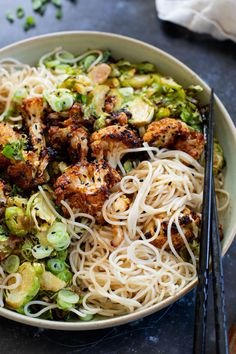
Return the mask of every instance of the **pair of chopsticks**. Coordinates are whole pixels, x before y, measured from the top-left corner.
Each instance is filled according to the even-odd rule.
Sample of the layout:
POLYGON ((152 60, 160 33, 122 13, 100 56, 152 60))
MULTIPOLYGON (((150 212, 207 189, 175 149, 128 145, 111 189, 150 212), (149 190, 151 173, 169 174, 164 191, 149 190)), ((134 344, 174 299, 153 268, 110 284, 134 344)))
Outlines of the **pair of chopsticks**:
POLYGON ((212 266, 213 294, 214 298, 214 313, 216 340, 216 354, 228 354, 228 345, 224 291, 224 284, 219 227, 215 190, 214 186, 213 165, 214 128, 214 93, 212 88, 211 94, 210 107, 208 118, 204 123, 204 131, 206 139, 205 156, 205 172, 203 198, 202 221, 198 277, 198 282, 196 298, 194 342, 193 354, 205 354, 206 338, 207 310, 209 275, 209 262, 211 254, 212 266))

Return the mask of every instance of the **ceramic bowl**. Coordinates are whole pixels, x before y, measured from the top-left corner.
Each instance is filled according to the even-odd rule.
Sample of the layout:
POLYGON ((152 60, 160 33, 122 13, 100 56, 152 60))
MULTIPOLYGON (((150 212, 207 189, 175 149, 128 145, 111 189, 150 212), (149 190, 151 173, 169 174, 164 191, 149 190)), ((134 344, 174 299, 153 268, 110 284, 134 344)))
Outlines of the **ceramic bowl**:
MULTIPOLYGON (((32 38, 12 44, 0 50, 0 59, 7 57, 13 57, 25 63, 32 65, 36 64, 41 56, 57 47, 63 47, 64 49, 77 54, 85 52, 88 49, 110 49, 114 57, 119 58, 125 58, 133 62, 150 61, 156 65, 160 73, 172 77, 184 86, 192 84, 202 86, 204 90, 202 97, 202 103, 209 102, 210 89, 206 83, 195 73, 177 59, 163 51, 146 43, 130 38, 114 34, 97 32, 77 32, 62 32, 45 35, 32 38)), ((220 100, 216 98, 215 112, 216 118, 216 134, 223 147, 227 162, 225 173, 225 189, 230 193, 231 199, 230 206, 223 220, 224 231, 223 250, 224 255, 233 241, 236 231, 236 152, 236 130, 227 111, 220 100)), ((96 320, 88 322, 64 322, 30 318, 4 308, 0 308, 0 315, 7 318, 33 326, 62 330, 92 330, 119 325, 139 319, 158 311, 171 304, 189 292, 196 285, 197 279, 189 284, 176 295, 169 298, 149 308, 130 314, 107 319, 96 320)))

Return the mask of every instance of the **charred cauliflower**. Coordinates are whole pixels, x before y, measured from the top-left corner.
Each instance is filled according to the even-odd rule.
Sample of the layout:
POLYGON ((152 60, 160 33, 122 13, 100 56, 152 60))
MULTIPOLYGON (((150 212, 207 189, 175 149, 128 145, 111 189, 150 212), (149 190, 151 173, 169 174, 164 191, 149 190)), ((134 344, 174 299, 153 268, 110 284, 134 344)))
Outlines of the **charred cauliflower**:
POLYGON ((36 176, 36 183, 44 183, 44 173, 46 168, 48 164, 48 155, 46 147, 46 143, 44 133, 44 129, 45 127, 43 123, 44 103, 43 98, 39 97, 24 99, 22 107, 22 113, 27 125, 32 146, 33 146, 33 151, 35 154, 33 163, 35 168, 37 169, 36 176))
POLYGON ((117 171, 110 166, 105 160, 99 160, 101 161, 90 163, 84 161, 68 168, 57 180, 55 184, 55 189, 56 203, 59 205, 62 200, 67 202, 73 210, 77 210, 94 216, 100 224, 103 222, 102 211, 102 207, 105 201, 108 197, 110 193, 110 189, 117 183, 119 182, 121 178, 117 171))
POLYGON ((143 137, 144 141, 151 145, 164 148, 172 148, 183 151, 187 153, 197 160, 201 157, 204 149, 204 137, 202 133, 193 130, 185 123, 179 120, 171 118, 165 118, 158 121, 154 122, 149 125, 147 130, 143 137))
MULTIPOLYGON (((189 241, 196 237, 197 237, 197 232, 201 222, 200 217, 193 211, 187 208, 186 207, 180 214, 179 219, 179 223, 184 233, 187 240, 189 241)), ((156 239, 152 241, 152 244, 159 248, 163 247, 167 240, 167 234, 168 222, 163 220, 160 231, 156 239)), ((185 245, 183 239, 179 233, 175 223, 173 223, 171 229, 171 237, 173 245, 176 249, 178 249, 185 245)), ((155 234, 156 230, 155 223, 153 219, 147 226, 145 232, 145 237, 151 237, 155 234)))
POLYGON ((118 151, 130 148, 135 148, 140 146, 140 140, 135 133, 135 132, 123 126, 112 125, 93 133, 90 138, 90 145, 92 152, 92 156, 98 159, 107 159, 113 168, 116 168, 117 164, 116 156, 118 151))
POLYGON ((48 131, 48 139, 50 146, 57 150, 67 149, 68 155, 72 162, 78 162, 83 160, 87 157, 88 149, 88 134, 84 128, 78 128, 70 124, 69 126, 62 128, 55 126, 50 127, 48 131))

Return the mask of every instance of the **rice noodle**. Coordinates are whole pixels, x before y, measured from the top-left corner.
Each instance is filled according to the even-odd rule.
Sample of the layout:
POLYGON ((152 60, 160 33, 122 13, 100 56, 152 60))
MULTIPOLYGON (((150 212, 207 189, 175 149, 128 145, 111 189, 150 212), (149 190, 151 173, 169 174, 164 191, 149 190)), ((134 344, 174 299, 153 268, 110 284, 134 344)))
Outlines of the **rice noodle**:
POLYGON ((81 240, 75 245, 70 257, 70 263, 74 273, 73 284, 87 288, 88 292, 83 301, 84 308, 91 309, 95 312, 105 316, 112 316, 132 312, 159 302, 168 297, 174 295, 196 277, 196 261, 178 219, 184 208, 189 207, 199 214, 201 210, 204 171, 201 165, 184 152, 154 149, 147 147, 152 153, 152 161, 143 161, 120 182, 121 190, 113 193, 105 203, 103 209, 103 216, 109 225, 105 227, 94 225, 94 235, 83 236, 81 240), (174 222, 190 256, 191 263, 184 262, 173 245, 171 235, 171 226, 174 222), (158 249, 151 243, 158 237, 163 219, 168 222, 167 242, 162 249, 158 249), (128 210, 117 212, 114 208, 114 203, 125 194, 132 200, 128 210), (125 237, 119 246, 114 248, 112 244, 114 233, 112 225, 117 227, 125 237), (154 236, 148 239, 145 235, 145 228, 151 219, 156 221, 156 231, 154 236))

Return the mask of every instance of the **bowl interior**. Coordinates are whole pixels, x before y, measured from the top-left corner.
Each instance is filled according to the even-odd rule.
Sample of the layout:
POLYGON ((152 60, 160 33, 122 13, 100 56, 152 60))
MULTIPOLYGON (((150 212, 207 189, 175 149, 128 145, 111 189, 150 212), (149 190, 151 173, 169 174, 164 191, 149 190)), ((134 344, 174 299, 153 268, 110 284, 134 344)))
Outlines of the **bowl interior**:
MULTIPOLYGON (((63 49, 79 54, 89 49, 110 49, 114 57, 119 58, 126 58, 131 61, 135 62, 148 61, 155 63, 159 71, 166 76, 171 76, 180 83, 185 86, 192 84, 200 84, 204 89, 204 93, 202 96, 202 103, 207 103, 209 100, 210 89, 197 75, 183 64, 173 57, 162 51, 154 47, 139 41, 126 37, 110 34, 94 32, 64 32, 34 38, 11 45, 0 50, 0 59, 8 57, 13 57, 23 62, 31 65, 35 65, 41 56, 57 47, 63 47, 63 49)), ((222 221, 224 228, 223 255, 225 253, 232 242, 236 232, 236 188, 235 179, 236 181, 236 130, 226 110, 217 97, 215 106, 216 128, 216 134, 223 147, 227 163, 225 170, 225 188, 230 194, 231 200, 229 208, 223 217, 222 221)), ((115 318, 89 322, 67 323, 28 318, 13 312, 6 309, 0 309, 0 315, 18 321, 31 325, 49 328, 68 330, 81 330, 94 329, 108 327, 128 322, 145 316, 159 310, 172 303, 192 289, 196 282, 195 281, 190 284, 178 294, 148 309, 141 310, 133 314, 117 317, 115 318)))

